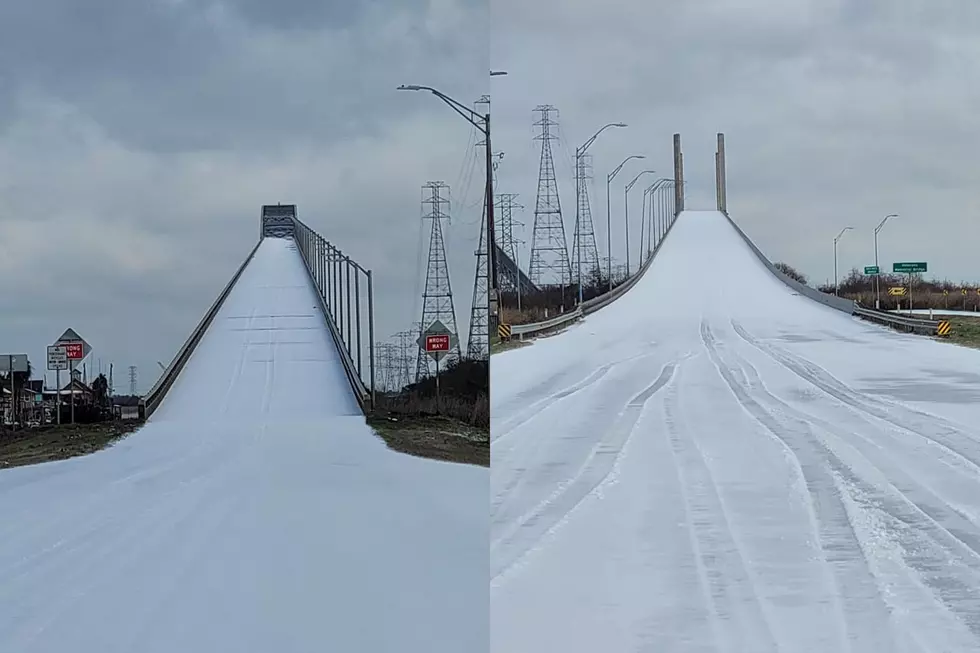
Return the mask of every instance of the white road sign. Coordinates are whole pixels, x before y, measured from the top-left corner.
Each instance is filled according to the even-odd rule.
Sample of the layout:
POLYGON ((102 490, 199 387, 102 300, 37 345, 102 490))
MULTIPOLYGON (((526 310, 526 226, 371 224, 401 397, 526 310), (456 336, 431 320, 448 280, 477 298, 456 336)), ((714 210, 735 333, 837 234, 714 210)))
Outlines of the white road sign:
POLYGON ((57 345, 51 345, 47 347, 47 369, 52 371, 69 370, 69 362, 66 347, 57 345))

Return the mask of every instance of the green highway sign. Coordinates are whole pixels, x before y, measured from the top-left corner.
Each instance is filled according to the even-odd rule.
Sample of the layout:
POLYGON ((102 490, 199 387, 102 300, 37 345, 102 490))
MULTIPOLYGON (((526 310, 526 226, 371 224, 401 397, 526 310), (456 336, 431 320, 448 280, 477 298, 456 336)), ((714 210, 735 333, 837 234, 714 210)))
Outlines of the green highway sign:
POLYGON ((880 271, 878 266, 866 266, 864 269, 864 275, 879 275, 880 271))
POLYGON ((906 274, 920 272, 927 272, 927 262, 897 262, 893 264, 893 273, 902 273, 906 274))

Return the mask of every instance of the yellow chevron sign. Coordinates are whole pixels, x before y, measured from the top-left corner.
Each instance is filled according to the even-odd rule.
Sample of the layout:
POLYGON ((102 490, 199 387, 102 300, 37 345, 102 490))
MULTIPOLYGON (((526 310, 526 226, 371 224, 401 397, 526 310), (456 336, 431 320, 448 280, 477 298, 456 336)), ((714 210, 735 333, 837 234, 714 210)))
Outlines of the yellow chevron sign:
POLYGON ((904 296, 906 293, 906 287, 890 287, 888 290, 888 294, 894 296, 904 296))
POLYGON ((951 331, 951 325, 949 321, 944 320, 939 322, 937 333, 940 336, 948 336, 951 331))
POLYGON ((512 334, 512 329, 511 325, 501 323, 498 327, 498 334, 501 339, 509 339, 512 334))

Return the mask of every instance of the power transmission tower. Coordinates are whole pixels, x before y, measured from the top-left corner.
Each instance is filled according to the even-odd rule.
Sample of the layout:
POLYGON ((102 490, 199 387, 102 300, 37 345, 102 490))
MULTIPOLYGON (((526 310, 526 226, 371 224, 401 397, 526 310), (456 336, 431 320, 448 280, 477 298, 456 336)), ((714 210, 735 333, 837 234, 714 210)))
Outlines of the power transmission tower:
POLYGON ((571 270, 554 165, 551 142, 557 138, 550 130, 558 125, 551 115, 557 115, 557 110, 552 105, 540 105, 533 110, 542 116, 534 125, 540 127, 540 134, 534 138, 542 142, 541 149, 537 193, 532 234, 532 243, 529 267, 529 277, 533 283, 540 286, 553 281, 553 275, 558 275, 558 283, 564 286, 571 283, 571 270))
POLYGON ((386 391, 395 391, 399 389, 397 374, 396 351, 396 345, 389 342, 385 342, 376 344, 376 349, 378 353, 379 365, 381 373, 381 387, 386 391))
MULTIPOLYGON (((454 354, 457 359, 462 357, 459 343, 454 304, 441 221, 450 219, 443 207, 449 204, 449 185, 441 182, 427 182, 423 188, 428 190, 430 194, 429 198, 423 200, 423 204, 431 206, 430 212, 422 217, 431 220, 428 263, 423 297, 421 322, 423 331, 438 319, 451 332, 457 335, 455 351, 450 351, 449 360, 454 354)), ((416 380, 423 378, 430 372, 428 355, 420 348, 418 352, 416 368, 416 380)))
POLYGON ((587 280, 598 269, 599 261, 588 191, 588 182, 592 177, 592 157, 588 154, 584 154, 578 157, 577 171, 578 181, 578 217, 575 227, 571 260, 571 267, 575 270, 574 277, 579 281, 578 276, 580 272, 587 280), (577 249, 582 246, 581 254, 577 249), (577 270, 581 263, 581 271, 577 270))
POLYGON ((137 395, 137 368, 134 364, 128 367, 129 372, 130 392, 131 397, 137 395))
POLYGON ((412 382, 411 369, 411 365, 413 361, 413 355, 418 348, 415 338, 418 337, 419 329, 415 327, 414 331, 410 330, 398 332, 395 336, 397 339, 397 354, 396 358, 397 368, 398 388, 400 389, 412 382))
POLYGON ((515 201, 518 196, 516 193, 505 193, 497 195, 496 203, 499 210, 498 217, 498 225, 496 233, 500 249, 509 257, 513 260, 517 259, 515 247, 515 242, 513 234, 513 209, 521 207, 515 201))
MULTIPOLYGON (((498 225, 496 230, 501 250, 506 257, 516 265, 520 259, 513 232, 514 223, 513 214, 514 208, 523 209, 524 207, 515 201, 519 194, 515 193, 505 193, 497 195, 496 205, 498 210, 498 225)), ((511 276, 501 274, 501 288, 507 292, 513 292, 517 290, 511 276)))
MULTIPOLYGON (((489 290, 488 281, 488 269, 487 226, 485 218, 481 223, 481 228, 479 245, 476 251, 477 263, 475 275, 468 335, 467 342, 467 357, 471 359, 482 359, 489 355, 489 312, 487 299, 489 290)), ((484 196, 484 217, 486 214, 486 196, 484 196)))

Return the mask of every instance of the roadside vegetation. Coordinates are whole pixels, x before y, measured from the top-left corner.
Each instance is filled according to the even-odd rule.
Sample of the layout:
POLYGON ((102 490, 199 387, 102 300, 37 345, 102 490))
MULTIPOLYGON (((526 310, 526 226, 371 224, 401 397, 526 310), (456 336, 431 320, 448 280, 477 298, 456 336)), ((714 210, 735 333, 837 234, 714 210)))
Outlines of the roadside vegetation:
POLYGON ((367 421, 390 448, 408 454, 441 460, 486 466, 490 464, 489 430, 490 426, 489 385, 489 365, 487 360, 463 360, 448 364, 439 374, 439 393, 437 398, 435 377, 430 377, 404 387, 398 392, 378 394, 376 407, 367 421))
MULTIPOLYGON (((557 286, 544 287, 537 292, 522 292, 519 303, 516 292, 501 292, 501 322, 512 325, 538 322, 574 309, 578 299, 578 284, 571 284, 565 287, 557 286)), ((608 275, 601 271, 596 271, 587 278, 582 289, 583 301, 587 301, 604 294, 609 291, 608 275)), ((625 276, 614 277, 613 289, 626 281, 625 276)))

